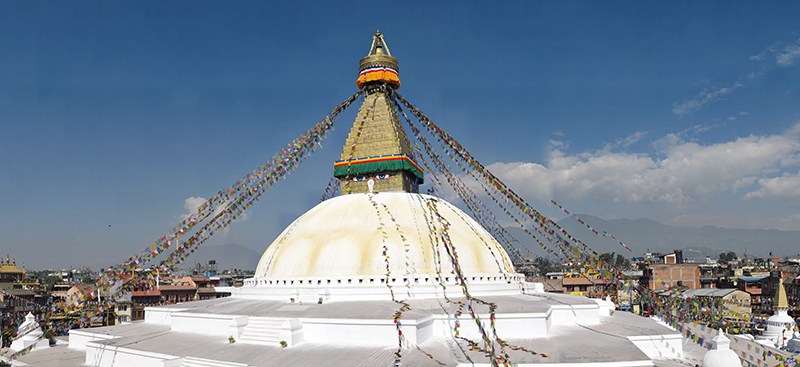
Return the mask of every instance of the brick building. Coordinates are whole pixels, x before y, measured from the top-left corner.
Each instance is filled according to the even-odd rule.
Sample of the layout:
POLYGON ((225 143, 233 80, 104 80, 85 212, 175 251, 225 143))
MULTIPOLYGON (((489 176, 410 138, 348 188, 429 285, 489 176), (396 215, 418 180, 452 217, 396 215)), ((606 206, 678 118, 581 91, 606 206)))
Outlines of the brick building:
MULTIPOLYGON (((668 264, 650 264, 645 266, 640 283, 643 286, 647 285, 649 289, 654 290, 669 287, 686 287, 690 289, 699 289, 704 287, 701 284, 700 269, 698 264, 692 264, 670 263, 668 264)), ((709 288, 714 283, 707 283, 709 288)))

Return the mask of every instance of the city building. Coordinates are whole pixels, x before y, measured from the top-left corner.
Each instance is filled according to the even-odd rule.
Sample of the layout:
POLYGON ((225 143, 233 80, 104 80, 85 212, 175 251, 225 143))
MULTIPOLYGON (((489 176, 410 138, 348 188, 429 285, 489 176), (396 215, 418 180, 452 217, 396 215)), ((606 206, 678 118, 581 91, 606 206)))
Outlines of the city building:
POLYGON ((562 285, 563 293, 569 293, 567 294, 586 296, 592 298, 600 297, 601 298, 607 294, 609 283, 607 279, 593 279, 585 277, 569 277, 567 278, 555 279, 555 281, 560 281, 562 285))
POLYGON ((130 322, 134 321, 133 312, 134 309, 131 294, 123 294, 115 303, 114 308, 114 312, 116 319, 114 324, 120 324, 124 322, 130 322))
POLYGON ((654 290, 672 287, 686 287, 690 289, 697 289, 702 288, 700 278, 700 269, 698 264, 673 263, 667 264, 646 264, 640 282, 642 286, 646 285, 649 289, 654 290))
POLYGON ((750 302, 752 297, 749 293, 736 289, 703 288, 701 289, 690 289, 686 290, 682 293, 685 298, 697 302, 704 307, 708 307, 713 312, 724 312, 736 314, 741 319, 749 319, 751 315, 750 302))
POLYGON ((21 288, 19 285, 24 278, 24 271, 16 266, 16 259, 11 259, 8 254, 5 260, 0 257, 0 290, 15 289, 21 288))

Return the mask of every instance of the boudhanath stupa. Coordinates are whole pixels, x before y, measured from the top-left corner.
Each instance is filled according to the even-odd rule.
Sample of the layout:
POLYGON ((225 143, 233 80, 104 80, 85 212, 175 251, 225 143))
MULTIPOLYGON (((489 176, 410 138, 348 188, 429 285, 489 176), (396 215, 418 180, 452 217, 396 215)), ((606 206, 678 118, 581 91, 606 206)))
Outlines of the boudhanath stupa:
POLYGON ((613 302, 565 294, 545 293, 541 284, 526 282, 525 277, 516 272, 507 252, 485 228, 456 206, 438 197, 418 193, 426 178, 389 95, 400 86, 398 62, 379 33, 374 36, 369 54, 361 59, 357 86, 365 92, 362 104, 340 156, 334 163, 334 176, 341 180, 341 195, 323 201, 295 220, 270 244, 260 260, 254 277, 246 280, 243 287, 230 289, 231 297, 146 308, 145 320, 121 325, 70 331, 68 347, 59 346, 19 359, 29 365, 172 367, 213 366, 499 366, 691 366, 700 360, 687 358, 681 334, 659 322, 627 312, 614 312, 613 302))

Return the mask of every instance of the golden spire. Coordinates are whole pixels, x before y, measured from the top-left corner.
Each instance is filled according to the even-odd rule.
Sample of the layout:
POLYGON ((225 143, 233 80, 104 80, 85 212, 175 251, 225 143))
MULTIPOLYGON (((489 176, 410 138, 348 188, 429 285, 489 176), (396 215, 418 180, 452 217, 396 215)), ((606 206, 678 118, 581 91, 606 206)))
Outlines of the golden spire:
POLYGON ((365 91, 365 99, 358 113, 344 146, 339 160, 334 162, 334 176, 341 180, 342 194, 399 191, 418 193, 419 187, 424 181, 424 172, 415 161, 412 147, 390 97, 392 90, 398 88, 400 84, 397 74, 397 60, 390 53, 383 37, 378 30, 374 36, 368 55, 360 60, 360 73, 357 86, 365 91))
POLYGON ((383 37, 378 30, 373 38, 371 46, 367 56, 363 57, 360 61, 359 66, 359 77, 357 81, 357 85, 359 89, 369 85, 373 85, 377 86, 385 83, 394 89, 400 88, 399 73, 399 67, 397 59, 392 56, 383 37))
POLYGON ((781 309, 785 310, 788 309, 788 303, 785 289, 783 284, 783 280, 781 277, 778 287, 777 302, 776 309, 781 309))

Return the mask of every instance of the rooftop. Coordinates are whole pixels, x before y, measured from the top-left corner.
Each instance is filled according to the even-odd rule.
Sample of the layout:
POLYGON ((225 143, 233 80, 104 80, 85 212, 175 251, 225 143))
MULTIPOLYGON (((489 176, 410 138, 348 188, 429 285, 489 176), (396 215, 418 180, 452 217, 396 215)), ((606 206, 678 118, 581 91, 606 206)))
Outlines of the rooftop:
POLYGON ((769 279, 769 276, 743 276, 738 278, 738 281, 745 282, 759 282, 764 281, 769 279))
POLYGON ((728 288, 724 289, 720 288, 703 288, 699 289, 689 289, 683 292, 683 294, 688 296, 707 297, 723 297, 728 295, 738 290, 739 289, 732 289, 728 288))

